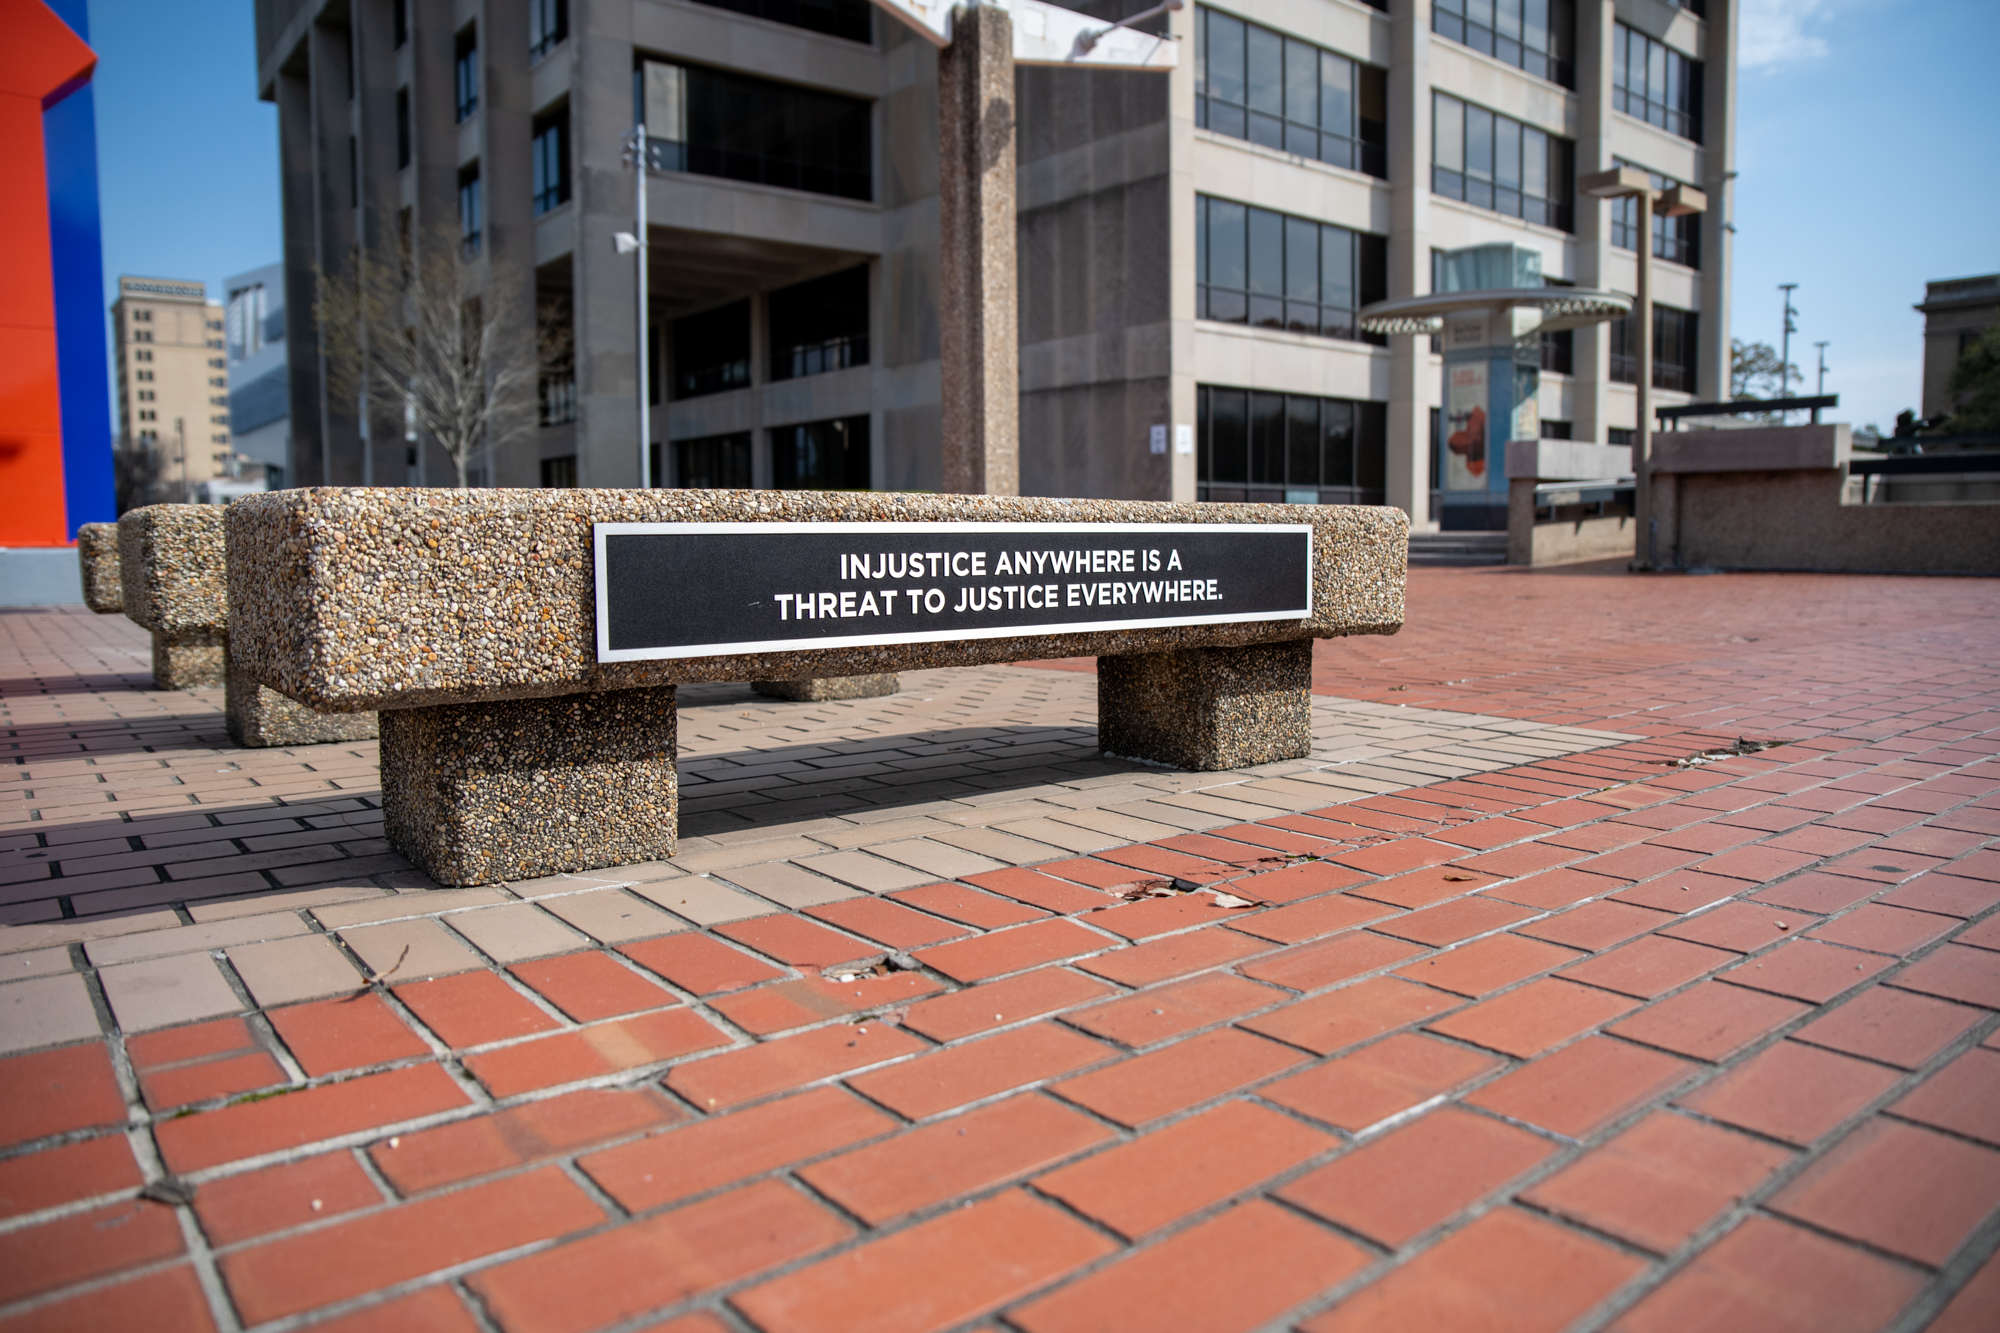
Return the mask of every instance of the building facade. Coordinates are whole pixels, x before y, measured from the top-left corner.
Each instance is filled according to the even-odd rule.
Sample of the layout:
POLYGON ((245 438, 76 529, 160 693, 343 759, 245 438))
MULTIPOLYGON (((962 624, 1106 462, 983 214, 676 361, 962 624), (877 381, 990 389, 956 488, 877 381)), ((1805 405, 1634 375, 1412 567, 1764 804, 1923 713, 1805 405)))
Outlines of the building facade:
MULTIPOLYGON (((1635 206, 1578 198, 1577 176, 1625 163, 1708 191, 1709 213, 1654 223, 1657 401, 1726 397, 1736 0, 1233 0, 1164 16, 1182 59, 1171 74, 1022 67, 1016 81, 1021 490, 1032 495, 1394 503, 1432 522, 1442 361, 1427 338, 1362 336, 1354 312, 1370 301, 1431 291, 1437 252, 1499 240, 1534 247, 1547 281, 1631 292, 1636 282, 1635 206)), ((348 485, 449 478, 437 449, 328 396, 310 312, 314 271, 338 272, 351 255, 451 243, 466 257, 468 295, 499 287, 567 331, 566 354, 542 367, 541 427, 481 469, 490 485, 636 485, 640 472, 637 389, 642 354, 651 377, 654 476, 666 484, 936 489, 940 482, 936 53, 862 0, 259 0, 260 88, 281 110, 294 480, 348 485), (635 258, 613 245, 636 215, 626 139, 641 118, 648 129, 648 335, 639 337, 635 258)), ((1543 339, 1539 412, 1545 434, 1616 442, 1635 426, 1633 339, 1617 324, 1543 339)), ((1099 2, 1077 7, 1112 18, 1142 4, 1099 2)), ((1460 523, 1505 525, 1460 505, 1460 523)))
POLYGON ((271 264, 225 279, 224 334, 230 429, 237 461, 259 467, 268 489, 280 489, 287 485, 290 438, 290 407, 286 335, 285 277, 283 264, 271 264))
POLYGON ((1914 307, 1925 316, 1921 415, 1928 420, 1945 416, 1957 410, 1957 397, 1949 390, 1952 374, 1964 352, 1989 329, 2000 323, 2000 273, 1975 277, 1927 282, 1925 300, 1914 307))
POLYGON ((196 281, 120 276, 118 297, 111 309, 115 351, 116 397, 119 435, 128 447, 151 453, 158 467, 157 486, 177 498, 191 498, 202 483, 230 474, 233 455, 225 351, 224 307, 207 299, 205 284, 196 281))

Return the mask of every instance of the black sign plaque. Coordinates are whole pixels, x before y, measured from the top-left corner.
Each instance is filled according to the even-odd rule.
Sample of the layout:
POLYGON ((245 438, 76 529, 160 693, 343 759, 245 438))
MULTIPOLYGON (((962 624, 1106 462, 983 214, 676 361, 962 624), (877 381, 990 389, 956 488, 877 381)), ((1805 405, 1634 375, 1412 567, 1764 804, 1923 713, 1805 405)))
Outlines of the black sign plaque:
POLYGON ((597 661, 614 662, 1254 621, 1300 620, 1312 615, 1312 530, 1310 525, 965 523, 599 523, 594 526, 597 661))

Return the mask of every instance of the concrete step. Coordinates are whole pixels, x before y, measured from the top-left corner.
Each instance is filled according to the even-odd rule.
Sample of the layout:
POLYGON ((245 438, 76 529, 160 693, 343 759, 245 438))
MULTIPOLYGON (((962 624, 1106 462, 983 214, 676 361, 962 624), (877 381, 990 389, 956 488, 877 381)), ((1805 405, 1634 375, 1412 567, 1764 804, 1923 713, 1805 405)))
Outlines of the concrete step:
POLYGON ((1455 532, 1413 533, 1410 538, 1409 561, 1412 565, 1476 566, 1506 564, 1508 535, 1505 531, 1492 532, 1455 532))

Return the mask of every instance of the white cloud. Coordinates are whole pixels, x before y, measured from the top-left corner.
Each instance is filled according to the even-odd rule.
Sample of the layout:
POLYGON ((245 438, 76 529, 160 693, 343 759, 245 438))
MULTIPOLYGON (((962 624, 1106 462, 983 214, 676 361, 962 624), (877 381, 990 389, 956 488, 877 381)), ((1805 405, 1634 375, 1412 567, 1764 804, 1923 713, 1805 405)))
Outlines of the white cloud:
POLYGON ((1814 32, 1830 7, 1826 0, 1743 0, 1738 45, 1739 68, 1746 70, 1790 64, 1822 57, 1828 53, 1825 40, 1814 32))

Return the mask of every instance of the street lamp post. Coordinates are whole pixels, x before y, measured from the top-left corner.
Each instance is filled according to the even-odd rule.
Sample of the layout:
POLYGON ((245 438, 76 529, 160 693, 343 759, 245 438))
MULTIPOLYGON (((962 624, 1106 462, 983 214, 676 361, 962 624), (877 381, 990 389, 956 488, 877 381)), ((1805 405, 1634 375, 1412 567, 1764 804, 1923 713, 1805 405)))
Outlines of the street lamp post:
POLYGON ((1637 200, 1637 301, 1634 316, 1637 323, 1637 419, 1632 448, 1636 532, 1645 535, 1644 555, 1635 555, 1633 569, 1649 571, 1656 566, 1656 524, 1651 510, 1650 451, 1652 432, 1652 220, 1654 216, 1676 217, 1706 211, 1706 195, 1689 185, 1675 185, 1659 192, 1653 189, 1649 173, 1640 168, 1623 166, 1581 177, 1578 183, 1583 194, 1605 200, 1627 197, 1637 200))

